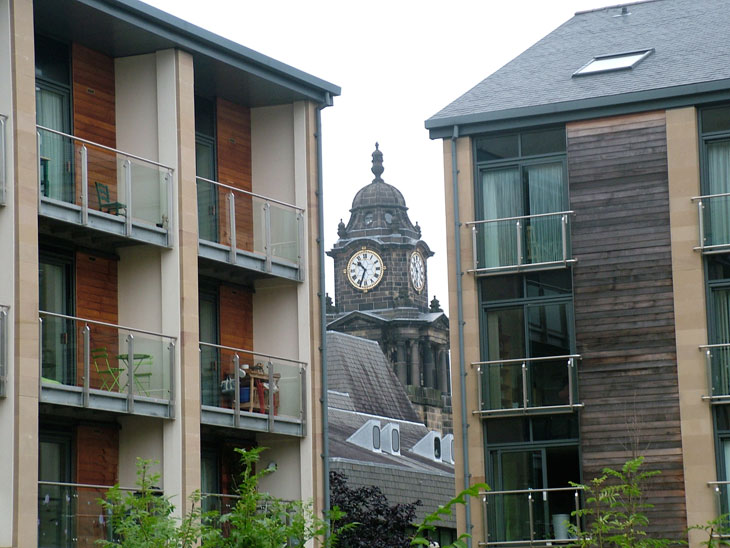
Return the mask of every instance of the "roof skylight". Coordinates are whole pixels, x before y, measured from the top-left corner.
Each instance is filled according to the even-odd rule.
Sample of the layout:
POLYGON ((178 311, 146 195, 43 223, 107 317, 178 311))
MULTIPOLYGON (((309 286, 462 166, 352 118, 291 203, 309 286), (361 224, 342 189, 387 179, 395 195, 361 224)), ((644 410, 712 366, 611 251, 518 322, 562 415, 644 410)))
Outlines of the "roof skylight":
POLYGON ((573 73, 573 76, 580 76, 606 72, 631 69, 652 53, 654 49, 648 49, 618 54, 604 55, 594 57, 591 61, 573 73))

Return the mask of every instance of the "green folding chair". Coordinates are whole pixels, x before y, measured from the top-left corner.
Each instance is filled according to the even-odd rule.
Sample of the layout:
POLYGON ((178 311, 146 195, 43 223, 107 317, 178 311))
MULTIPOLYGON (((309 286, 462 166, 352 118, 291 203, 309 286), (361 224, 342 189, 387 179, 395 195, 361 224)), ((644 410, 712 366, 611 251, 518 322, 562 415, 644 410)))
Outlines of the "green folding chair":
POLYGON ((120 391, 120 374, 123 369, 118 367, 112 367, 109 361, 108 353, 105 346, 91 350, 90 352, 98 377, 101 381, 100 389, 107 391, 120 391))
POLYGON ((96 181, 95 184, 99 205, 99 209, 118 216, 120 210, 126 210, 126 204, 115 201, 114 202, 110 201, 110 193, 107 185, 96 181))

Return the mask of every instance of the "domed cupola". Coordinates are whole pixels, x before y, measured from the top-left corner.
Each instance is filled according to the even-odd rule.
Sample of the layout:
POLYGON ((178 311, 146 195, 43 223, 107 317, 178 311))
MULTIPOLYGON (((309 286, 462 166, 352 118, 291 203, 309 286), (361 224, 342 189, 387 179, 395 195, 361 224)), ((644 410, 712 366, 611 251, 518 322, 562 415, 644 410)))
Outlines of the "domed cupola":
POLYGON ((353 199, 350 219, 345 229, 338 232, 342 239, 378 236, 387 240, 389 236, 399 238, 411 238, 417 240, 421 237, 417 229, 411 222, 408 216, 406 203, 402 194, 398 189, 384 181, 381 177, 384 171, 383 162, 383 155, 377 142, 372 157, 372 172, 375 176, 371 183, 359 190, 353 199))

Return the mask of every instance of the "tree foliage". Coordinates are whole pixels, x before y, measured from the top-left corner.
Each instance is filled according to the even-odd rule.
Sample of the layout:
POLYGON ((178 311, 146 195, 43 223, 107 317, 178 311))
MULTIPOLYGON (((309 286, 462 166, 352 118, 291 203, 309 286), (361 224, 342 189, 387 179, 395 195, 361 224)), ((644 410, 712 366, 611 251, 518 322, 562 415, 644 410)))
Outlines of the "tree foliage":
POLYGON ((416 507, 421 504, 420 499, 411 503, 391 505, 379 487, 371 486, 352 488, 347 485, 347 476, 333 470, 330 474, 331 504, 337 507, 344 514, 332 522, 333 531, 338 534, 341 546, 347 548, 407 548, 410 544, 409 530, 416 517, 416 507))

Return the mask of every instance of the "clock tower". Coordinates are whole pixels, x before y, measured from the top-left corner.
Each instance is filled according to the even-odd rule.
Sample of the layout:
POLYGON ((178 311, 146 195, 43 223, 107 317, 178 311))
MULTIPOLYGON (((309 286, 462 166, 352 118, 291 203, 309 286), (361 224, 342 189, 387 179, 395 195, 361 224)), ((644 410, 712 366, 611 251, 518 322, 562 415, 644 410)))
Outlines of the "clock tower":
POLYGON ((398 189, 383 180, 383 155, 376 143, 372 158, 373 181, 359 190, 354 197, 348 223, 340 222, 338 228, 338 240, 327 254, 334 259, 335 283, 335 305, 328 317, 328 328, 377 341, 425 423, 435 429, 450 431, 450 384, 448 350, 449 339, 448 320, 437 304, 429 307, 428 292, 428 259, 434 254, 421 238, 421 227, 411 222, 404 197, 398 189))

